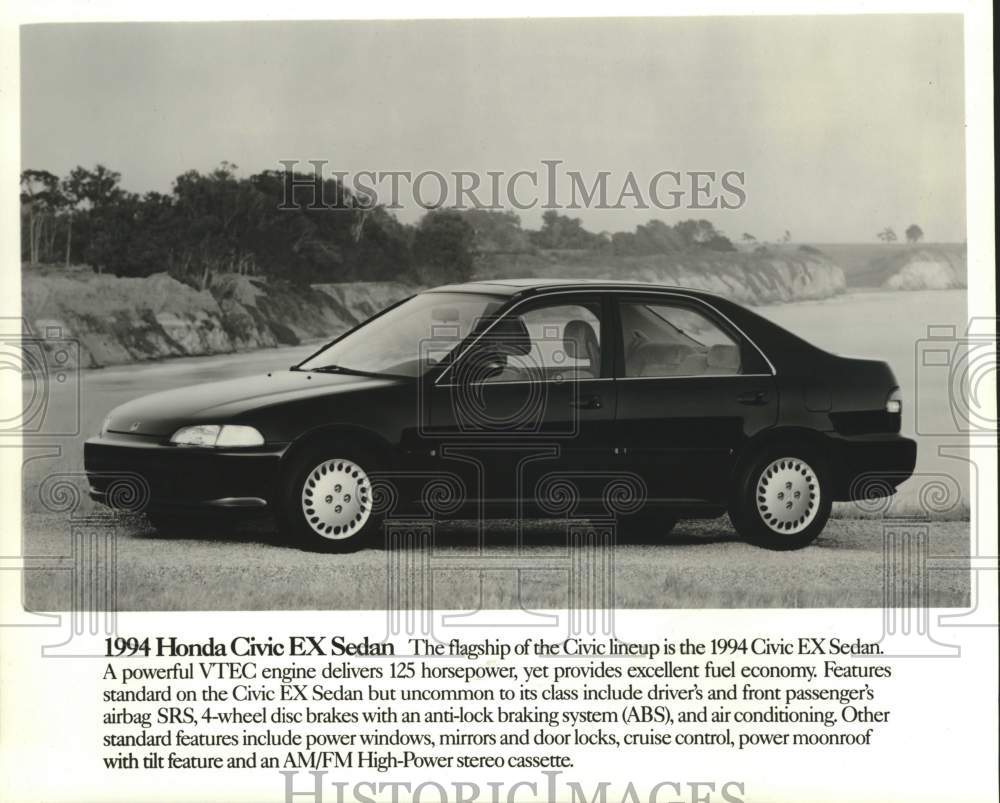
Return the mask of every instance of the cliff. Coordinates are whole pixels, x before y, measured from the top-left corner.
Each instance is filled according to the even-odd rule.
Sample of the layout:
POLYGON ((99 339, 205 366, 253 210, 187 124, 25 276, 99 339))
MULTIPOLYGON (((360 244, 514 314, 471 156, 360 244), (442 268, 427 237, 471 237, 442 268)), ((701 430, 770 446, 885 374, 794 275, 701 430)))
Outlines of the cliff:
POLYGON ((967 247, 965 243, 870 243, 817 243, 814 247, 844 270, 849 288, 929 289, 950 289, 967 287, 967 247))
POLYGON ((883 286, 890 289, 903 290, 932 290, 965 288, 967 267, 965 250, 959 253, 939 248, 929 247, 916 249, 904 255, 890 266, 891 274, 884 281, 883 286))
POLYGON ((78 340, 82 367, 96 367, 169 357, 194 356, 250 350, 331 338, 369 316, 373 311, 414 291, 402 284, 358 283, 346 290, 337 285, 327 285, 324 290, 236 275, 219 276, 207 289, 199 291, 163 273, 144 278, 123 278, 94 274, 88 269, 29 269, 22 273, 23 317, 37 334, 57 328, 62 336, 78 340))

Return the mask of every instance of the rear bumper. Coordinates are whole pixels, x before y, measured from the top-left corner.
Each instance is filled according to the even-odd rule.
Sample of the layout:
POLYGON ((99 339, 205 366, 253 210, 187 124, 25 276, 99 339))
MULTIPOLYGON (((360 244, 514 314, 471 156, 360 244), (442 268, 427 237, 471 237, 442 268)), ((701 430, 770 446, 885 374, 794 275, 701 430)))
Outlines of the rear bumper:
POLYGON ((881 434, 847 437, 836 437, 832 439, 831 455, 835 480, 835 500, 848 501, 891 496, 901 484, 912 476, 916 464, 917 446, 915 441, 897 434, 881 434))
POLYGON ((259 511, 268 507, 277 486, 279 464, 286 445, 269 445, 261 448, 224 450, 189 448, 154 442, 147 438, 120 436, 91 438, 84 444, 84 462, 92 499, 113 509, 131 511, 236 510, 246 512, 259 511))

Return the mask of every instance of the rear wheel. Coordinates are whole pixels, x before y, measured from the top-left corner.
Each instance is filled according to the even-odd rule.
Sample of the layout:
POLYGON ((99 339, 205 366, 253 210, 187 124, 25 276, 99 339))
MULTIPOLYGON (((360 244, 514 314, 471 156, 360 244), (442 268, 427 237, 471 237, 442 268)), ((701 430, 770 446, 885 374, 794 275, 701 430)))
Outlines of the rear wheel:
POLYGON ((310 548, 338 552, 352 551, 371 545, 379 528, 378 516, 374 515, 371 473, 375 470, 375 460, 361 450, 347 446, 331 446, 312 449, 293 460, 286 473, 279 511, 279 520, 282 532, 295 542, 310 548))
POLYGON ((802 548, 813 542, 823 530, 829 517, 832 501, 828 470, 822 456, 812 450, 801 446, 776 445, 766 448, 749 462, 738 477, 730 506, 730 516, 739 534, 750 543, 772 550, 790 550, 802 548))

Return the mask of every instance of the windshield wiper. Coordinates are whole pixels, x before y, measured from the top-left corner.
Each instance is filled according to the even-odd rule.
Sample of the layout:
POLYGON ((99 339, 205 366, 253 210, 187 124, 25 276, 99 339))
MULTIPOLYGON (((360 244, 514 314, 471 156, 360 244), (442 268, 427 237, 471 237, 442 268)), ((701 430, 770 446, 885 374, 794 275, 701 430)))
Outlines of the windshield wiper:
POLYGON ((298 369, 319 373, 331 373, 346 374, 373 377, 383 377, 385 374, 378 373, 336 365, 327 365, 319 367, 304 369, 300 368, 298 369))

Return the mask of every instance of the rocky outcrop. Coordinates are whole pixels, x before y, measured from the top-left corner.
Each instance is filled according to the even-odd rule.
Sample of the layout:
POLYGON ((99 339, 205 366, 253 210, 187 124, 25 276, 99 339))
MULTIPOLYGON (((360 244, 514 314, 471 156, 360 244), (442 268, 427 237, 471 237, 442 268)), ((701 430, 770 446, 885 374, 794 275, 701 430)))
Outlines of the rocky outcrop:
MULTIPOLYGON (((786 255, 778 256, 734 254, 722 256, 667 258, 645 257, 628 266, 637 280, 715 292, 740 303, 755 305, 826 298, 844 292, 846 285, 844 273, 838 266, 818 255, 786 255)), ((624 270, 613 278, 632 278, 624 270)))
POLYGON ((237 275, 219 276, 207 289, 199 290, 160 273, 146 278, 123 278, 95 274, 86 268, 68 269, 25 269, 22 278, 23 316, 33 332, 55 334, 78 342, 81 367, 95 367, 168 357, 205 355, 287 345, 333 337, 366 317, 387 299, 396 299, 413 291, 402 285, 386 288, 378 283, 354 285, 345 302, 333 294, 313 288, 237 275))
POLYGON ((364 321, 376 313, 416 292, 418 288, 401 282, 356 282, 352 283, 320 284, 312 285, 316 289, 322 291, 332 298, 358 322, 364 321))
POLYGON ((929 290, 960 289, 966 287, 966 276, 965 253, 957 254, 940 249, 922 248, 908 253, 900 258, 897 265, 893 265, 894 271, 885 281, 883 286, 889 289, 902 290, 929 290))

